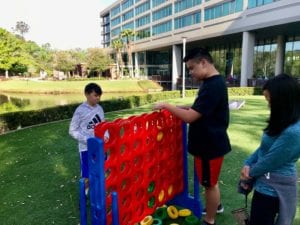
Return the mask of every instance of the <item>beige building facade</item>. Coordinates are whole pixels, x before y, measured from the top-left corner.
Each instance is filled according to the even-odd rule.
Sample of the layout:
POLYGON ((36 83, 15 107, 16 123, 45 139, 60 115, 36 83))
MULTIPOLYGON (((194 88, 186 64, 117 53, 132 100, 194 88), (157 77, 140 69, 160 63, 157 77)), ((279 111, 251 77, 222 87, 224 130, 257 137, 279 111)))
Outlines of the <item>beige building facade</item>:
POLYGON ((161 81, 165 81, 168 89, 174 89, 178 88, 184 73, 186 82, 190 82, 188 73, 183 70, 182 58, 186 51, 195 47, 207 47, 213 55, 218 70, 227 78, 231 78, 236 86, 254 86, 263 80, 280 73, 285 72, 300 78, 300 0, 118 0, 100 12, 102 44, 104 48, 111 48, 112 41, 118 38, 122 30, 131 29, 135 31, 136 35, 133 41, 132 49, 136 76, 144 75, 150 78, 157 78, 161 81))

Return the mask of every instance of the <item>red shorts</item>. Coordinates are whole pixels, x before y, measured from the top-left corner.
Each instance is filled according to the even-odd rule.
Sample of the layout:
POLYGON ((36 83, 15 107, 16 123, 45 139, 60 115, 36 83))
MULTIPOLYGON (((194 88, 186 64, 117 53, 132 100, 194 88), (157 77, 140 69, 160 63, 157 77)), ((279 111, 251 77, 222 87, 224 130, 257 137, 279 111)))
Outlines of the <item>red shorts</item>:
POLYGON ((205 187, 209 187, 214 186, 217 184, 221 169, 224 157, 223 156, 221 157, 209 160, 198 158, 200 157, 195 157, 195 167, 198 178, 201 185, 205 187))

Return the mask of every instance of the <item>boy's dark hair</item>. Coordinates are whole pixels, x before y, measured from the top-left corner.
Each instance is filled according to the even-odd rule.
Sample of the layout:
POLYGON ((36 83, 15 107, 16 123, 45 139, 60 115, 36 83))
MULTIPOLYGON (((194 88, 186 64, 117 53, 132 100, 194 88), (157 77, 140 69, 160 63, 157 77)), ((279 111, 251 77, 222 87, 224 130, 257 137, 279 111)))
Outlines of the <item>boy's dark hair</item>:
POLYGON ((268 135, 273 136, 279 135, 280 133, 290 125, 296 122, 300 119, 300 86, 296 79, 286 74, 280 74, 265 82, 267 83, 263 86, 263 90, 267 90, 270 95, 270 115, 267 126, 264 130, 268 135))
POLYGON ((211 55, 210 54, 207 49, 203 48, 195 48, 191 50, 190 50, 184 58, 183 61, 186 62, 190 60, 197 60, 199 61, 203 59, 207 60, 210 64, 213 64, 213 59, 211 55))
POLYGON ((93 92, 94 92, 99 95, 102 95, 102 90, 101 88, 98 84, 94 83, 90 83, 86 85, 84 91, 85 94, 89 94, 93 92))

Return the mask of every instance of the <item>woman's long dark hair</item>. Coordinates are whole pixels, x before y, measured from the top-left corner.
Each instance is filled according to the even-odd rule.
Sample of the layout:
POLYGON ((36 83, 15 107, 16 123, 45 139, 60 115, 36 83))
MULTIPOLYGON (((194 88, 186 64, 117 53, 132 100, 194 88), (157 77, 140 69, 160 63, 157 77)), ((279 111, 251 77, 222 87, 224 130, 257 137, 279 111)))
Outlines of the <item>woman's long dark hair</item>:
POLYGON ((268 135, 273 136, 279 135, 280 133, 290 125, 296 122, 300 119, 300 86, 296 79, 286 74, 280 74, 269 80, 266 83, 263 87, 263 90, 267 90, 270 95, 270 116, 267 127, 264 130, 268 135))

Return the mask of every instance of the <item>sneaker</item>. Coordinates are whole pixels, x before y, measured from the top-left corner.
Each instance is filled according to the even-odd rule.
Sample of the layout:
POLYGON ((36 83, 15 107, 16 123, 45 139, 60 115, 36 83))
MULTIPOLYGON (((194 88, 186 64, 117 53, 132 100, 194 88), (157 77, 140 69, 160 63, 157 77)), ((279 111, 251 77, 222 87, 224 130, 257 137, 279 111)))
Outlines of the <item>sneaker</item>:
MULTIPOLYGON (((217 213, 219 214, 224 212, 224 208, 222 204, 220 204, 217 209, 217 213)), ((206 208, 204 208, 202 212, 202 215, 206 215, 206 208)))
POLYGON ((204 220, 203 219, 202 225, 216 225, 216 223, 212 224, 209 223, 204 220))

